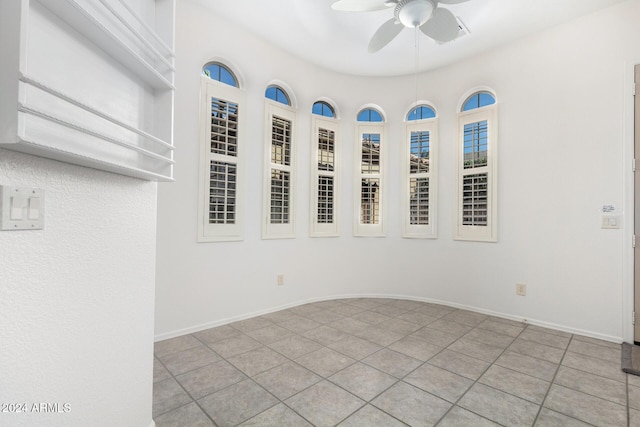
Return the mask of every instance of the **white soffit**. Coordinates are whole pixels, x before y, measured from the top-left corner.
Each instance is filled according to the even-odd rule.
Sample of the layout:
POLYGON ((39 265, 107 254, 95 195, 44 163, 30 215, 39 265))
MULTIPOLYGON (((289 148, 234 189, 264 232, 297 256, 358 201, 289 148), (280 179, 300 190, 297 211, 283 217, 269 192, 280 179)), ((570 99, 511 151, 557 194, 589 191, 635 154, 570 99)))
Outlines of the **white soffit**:
MULTIPOLYGON (((322 67, 342 73, 365 76, 391 76, 415 73, 415 35, 413 29, 405 28, 398 37, 377 53, 369 54, 367 48, 370 39, 379 26, 393 16, 393 8, 383 11, 360 13, 333 11, 330 5, 336 0, 192 0, 211 9, 215 14, 293 55, 322 67)), ((420 70, 424 71, 440 67, 483 52, 514 40, 624 1, 620 0, 470 0, 465 3, 441 6, 446 7, 462 20, 471 33, 441 46, 423 35, 419 34, 420 70)))

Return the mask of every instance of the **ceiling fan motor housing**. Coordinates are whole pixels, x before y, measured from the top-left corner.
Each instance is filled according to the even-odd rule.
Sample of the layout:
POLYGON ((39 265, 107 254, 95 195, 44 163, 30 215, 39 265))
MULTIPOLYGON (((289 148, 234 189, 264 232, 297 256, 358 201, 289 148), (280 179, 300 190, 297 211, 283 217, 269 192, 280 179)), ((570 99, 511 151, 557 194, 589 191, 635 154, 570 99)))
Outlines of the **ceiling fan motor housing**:
POLYGON ((436 6, 436 3, 432 0, 400 0, 395 7, 394 12, 395 18, 405 26, 411 28, 419 27, 425 23, 431 17, 436 6))

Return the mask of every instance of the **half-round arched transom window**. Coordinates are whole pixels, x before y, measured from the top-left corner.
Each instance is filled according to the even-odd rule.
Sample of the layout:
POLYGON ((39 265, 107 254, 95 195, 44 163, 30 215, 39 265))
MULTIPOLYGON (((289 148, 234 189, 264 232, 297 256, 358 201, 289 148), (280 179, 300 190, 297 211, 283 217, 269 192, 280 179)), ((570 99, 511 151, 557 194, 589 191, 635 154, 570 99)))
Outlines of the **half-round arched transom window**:
POLYGON ((463 106, 462 111, 467 111, 495 104, 495 97, 490 93, 485 91, 481 91, 473 94, 464 102, 463 106))
POLYGON ((314 114, 326 117, 335 118, 335 111, 333 107, 328 103, 324 101, 318 101, 313 104, 312 110, 312 114, 314 114))
POLYGON ((205 65, 202 70, 202 75, 208 77, 212 79, 235 87, 239 87, 238 81, 233 72, 229 68, 222 64, 218 62, 212 62, 205 65))
POLYGON ((290 98, 286 91, 280 87, 276 85, 270 85, 265 92, 265 97, 280 103, 290 106, 291 104, 290 98))
POLYGON ((383 122, 384 120, 381 113, 375 109, 371 108, 365 108, 358 113, 357 118, 357 122, 383 122))
POLYGON ((422 120, 424 119, 435 118, 436 114, 433 108, 427 105, 420 105, 412 109, 407 116, 408 121, 422 120))

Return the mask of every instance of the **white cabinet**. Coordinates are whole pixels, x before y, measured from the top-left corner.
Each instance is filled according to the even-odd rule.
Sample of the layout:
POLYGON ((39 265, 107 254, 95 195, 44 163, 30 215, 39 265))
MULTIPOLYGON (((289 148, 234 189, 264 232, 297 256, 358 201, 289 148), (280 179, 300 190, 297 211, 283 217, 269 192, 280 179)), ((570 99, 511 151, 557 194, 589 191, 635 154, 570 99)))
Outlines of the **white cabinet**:
POLYGON ((175 0, 0 0, 0 147, 143 179, 164 181, 173 179, 174 31, 175 0))

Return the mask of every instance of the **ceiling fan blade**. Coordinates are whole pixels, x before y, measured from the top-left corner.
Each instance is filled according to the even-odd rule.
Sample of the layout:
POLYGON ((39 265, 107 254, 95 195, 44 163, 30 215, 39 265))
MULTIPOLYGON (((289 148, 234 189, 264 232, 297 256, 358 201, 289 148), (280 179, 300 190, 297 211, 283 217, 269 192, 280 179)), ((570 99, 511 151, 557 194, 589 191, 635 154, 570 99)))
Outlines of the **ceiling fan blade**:
POLYGON ((363 12, 383 10, 388 8, 389 6, 385 4, 386 0, 341 0, 334 2, 331 6, 333 10, 341 11, 356 12, 363 12))
POLYGON ((456 39, 460 29, 455 16, 449 10, 437 7, 434 11, 432 17, 420 27, 421 30, 424 34, 433 39, 440 42, 446 42, 456 39))
POLYGON ((465 2, 470 0, 438 0, 438 3, 447 4, 457 4, 465 2))
POLYGON ((395 18, 392 18, 384 23, 376 32, 373 36, 369 44, 368 49, 368 53, 374 53, 378 51, 384 47, 399 34, 404 27, 402 24, 396 22, 395 18))

